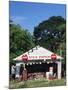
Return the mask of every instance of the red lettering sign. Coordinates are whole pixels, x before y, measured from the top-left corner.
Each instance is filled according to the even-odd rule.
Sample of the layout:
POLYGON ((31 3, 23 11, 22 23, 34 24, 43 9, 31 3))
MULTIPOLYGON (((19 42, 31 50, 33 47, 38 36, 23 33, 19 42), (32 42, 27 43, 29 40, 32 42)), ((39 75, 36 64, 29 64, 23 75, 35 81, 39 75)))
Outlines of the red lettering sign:
POLYGON ((56 55, 57 54, 52 54, 51 57, 52 60, 55 60, 57 58, 56 55))

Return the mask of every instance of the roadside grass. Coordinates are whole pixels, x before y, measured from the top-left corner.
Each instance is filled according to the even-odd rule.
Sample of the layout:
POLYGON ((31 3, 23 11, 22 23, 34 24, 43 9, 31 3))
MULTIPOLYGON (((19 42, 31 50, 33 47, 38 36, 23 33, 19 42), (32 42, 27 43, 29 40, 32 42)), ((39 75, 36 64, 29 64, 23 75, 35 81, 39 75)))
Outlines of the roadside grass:
POLYGON ((30 88, 41 87, 45 87, 58 86, 62 86, 66 85, 66 80, 65 79, 57 80, 59 79, 51 80, 41 79, 43 80, 35 80, 21 81, 15 81, 17 80, 13 81, 10 81, 9 84, 9 88, 11 89, 24 88, 30 88))

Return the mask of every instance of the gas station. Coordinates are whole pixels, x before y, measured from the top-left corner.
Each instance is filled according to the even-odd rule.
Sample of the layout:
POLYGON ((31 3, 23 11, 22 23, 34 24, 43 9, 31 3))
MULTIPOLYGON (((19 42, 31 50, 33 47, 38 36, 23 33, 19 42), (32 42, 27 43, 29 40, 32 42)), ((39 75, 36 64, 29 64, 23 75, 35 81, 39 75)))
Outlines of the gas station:
POLYGON ((22 80, 35 79, 42 78, 43 77, 47 77, 45 78, 49 79, 49 75, 55 78, 60 79, 61 79, 61 71, 62 67, 61 69, 62 63, 61 62, 63 59, 64 58, 52 52, 51 51, 44 48, 38 45, 38 46, 35 47, 19 56, 13 59, 16 63, 16 78, 19 78, 21 76, 19 74, 20 70, 20 66, 23 65, 23 75, 22 73, 23 77, 22 75, 22 80))

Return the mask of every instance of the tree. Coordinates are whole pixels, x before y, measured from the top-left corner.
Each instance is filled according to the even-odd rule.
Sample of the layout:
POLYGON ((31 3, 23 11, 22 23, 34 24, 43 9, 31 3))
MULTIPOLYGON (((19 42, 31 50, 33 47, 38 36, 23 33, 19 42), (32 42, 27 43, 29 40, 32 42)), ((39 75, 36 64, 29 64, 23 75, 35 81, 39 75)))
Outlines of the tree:
POLYGON ((10 26, 9 24, 10 30, 10 62, 13 62, 12 59, 21 54, 27 51, 33 47, 34 45, 32 38, 32 35, 27 31, 29 30, 25 30, 20 27, 20 25, 16 25, 12 22, 14 21, 10 22, 10 26))
POLYGON ((42 46, 46 48, 48 48, 53 51, 55 52, 59 45, 62 40, 63 37, 65 40, 65 33, 66 27, 65 29, 66 25, 65 27, 66 23, 65 19, 60 16, 54 16, 52 17, 51 17, 47 20, 43 21, 37 26, 34 28, 34 34, 35 42, 36 44, 40 44, 42 46))

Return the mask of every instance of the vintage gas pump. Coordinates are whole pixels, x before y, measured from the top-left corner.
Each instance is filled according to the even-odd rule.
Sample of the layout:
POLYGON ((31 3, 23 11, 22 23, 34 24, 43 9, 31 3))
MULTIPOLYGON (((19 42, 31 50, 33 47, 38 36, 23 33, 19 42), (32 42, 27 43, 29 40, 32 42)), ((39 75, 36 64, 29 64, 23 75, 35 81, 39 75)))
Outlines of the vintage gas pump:
POLYGON ((28 58, 27 54, 26 54, 22 56, 22 59, 24 63, 23 64, 24 69, 22 74, 22 78, 25 82, 27 79, 27 70, 25 66, 26 62, 27 64, 28 58))

